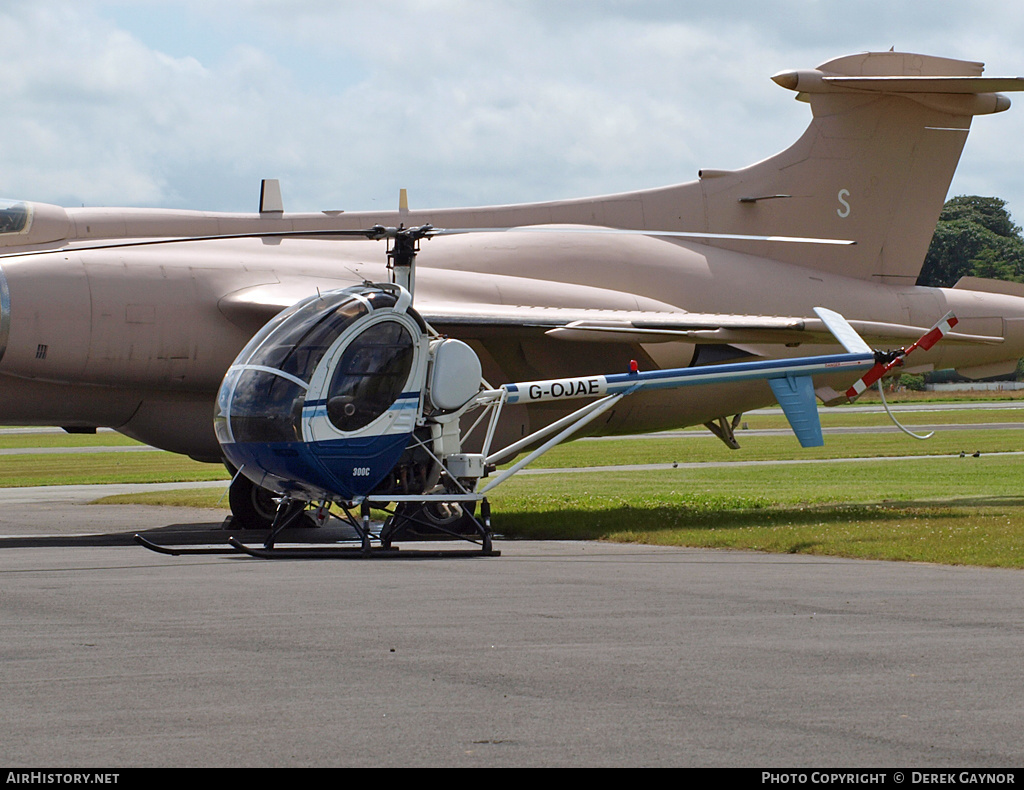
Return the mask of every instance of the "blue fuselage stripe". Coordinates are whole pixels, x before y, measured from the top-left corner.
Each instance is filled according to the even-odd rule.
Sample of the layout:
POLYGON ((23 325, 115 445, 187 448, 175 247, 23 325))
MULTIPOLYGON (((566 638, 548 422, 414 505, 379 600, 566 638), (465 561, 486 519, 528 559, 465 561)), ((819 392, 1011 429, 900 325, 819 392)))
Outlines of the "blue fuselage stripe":
POLYGON ((874 364, 874 354, 846 354, 827 356, 728 364, 638 373, 613 374, 605 376, 609 386, 609 392, 617 392, 638 382, 654 384, 664 382, 684 381, 688 379, 706 377, 713 379, 738 380, 757 378, 779 377, 798 373, 802 374, 823 373, 833 369, 843 368, 848 370, 861 365, 868 366, 874 364))

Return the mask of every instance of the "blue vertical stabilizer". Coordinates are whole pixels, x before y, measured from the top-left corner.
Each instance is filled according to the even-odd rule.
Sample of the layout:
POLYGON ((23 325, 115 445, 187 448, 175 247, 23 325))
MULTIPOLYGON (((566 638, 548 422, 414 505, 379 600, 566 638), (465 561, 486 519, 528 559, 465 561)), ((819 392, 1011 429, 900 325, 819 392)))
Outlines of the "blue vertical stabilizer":
POLYGON ((822 431, 818 414, 813 382, 810 376, 788 376, 769 380, 770 385, 794 432, 803 447, 815 447, 823 445, 822 431))

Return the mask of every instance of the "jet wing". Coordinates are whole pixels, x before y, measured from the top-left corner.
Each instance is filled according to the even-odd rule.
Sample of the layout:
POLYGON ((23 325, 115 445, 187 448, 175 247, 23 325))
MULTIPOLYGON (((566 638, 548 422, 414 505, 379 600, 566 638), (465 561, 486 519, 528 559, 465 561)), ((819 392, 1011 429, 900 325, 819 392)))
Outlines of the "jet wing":
POLYGON ((431 302, 417 305, 417 309, 426 320, 439 331, 468 337, 483 336, 499 330, 504 334, 517 331, 540 332, 557 339, 580 342, 652 343, 678 341, 721 343, 744 342, 788 343, 806 340, 801 317, 754 316, 637 310, 590 309, 520 305, 491 305, 431 302))
MULTIPOLYGON (((655 343, 676 341, 718 344, 752 343, 769 344, 834 343, 836 339, 819 317, 765 316, 703 313, 612 310, 429 302, 417 304, 417 309, 430 324, 440 331, 469 337, 482 336, 498 329, 504 333, 531 329, 562 340, 581 342, 655 343)), ((890 323, 852 320, 848 322, 865 339, 877 345, 891 346, 918 339, 928 328, 890 323)), ((949 333, 945 342, 996 344, 1003 343, 1003 337, 949 333)))
MULTIPOLYGON (((415 303, 417 311, 438 331, 465 339, 545 335, 568 342, 637 343, 687 342, 706 344, 763 344, 767 345, 834 344, 836 339, 819 317, 745 315, 661 310, 638 310, 496 304, 472 301, 445 301, 418 296, 415 303)), ((334 289, 338 284, 316 285, 308 280, 264 284, 239 290, 221 298, 217 307, 235 324, 255 331, 283 309, 316 292, 334 289)), ((900 346, 918 339, 927 327, 849 319, 849 324, 868 342, 877 347, 900 346)), ((946 335, 945 343, 1000 344, 1003 337, 954 333, 946 335)))

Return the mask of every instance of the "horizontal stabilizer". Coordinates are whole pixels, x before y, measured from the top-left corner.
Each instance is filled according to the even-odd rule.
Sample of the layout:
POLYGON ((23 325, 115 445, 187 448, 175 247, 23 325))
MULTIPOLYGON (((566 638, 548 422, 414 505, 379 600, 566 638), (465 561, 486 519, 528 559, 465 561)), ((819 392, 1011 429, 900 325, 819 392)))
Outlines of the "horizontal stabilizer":
POLYGON ((1008 92, 1024 90, 1024 77, 992 77, 952 75, 935 76, 925 75, 844 75, 830 74, 821 70, 796 70, 781 72, 773 76, 772 80, 782 87, 804 93, 848 92, 865 92, 916 94, 949 94, 974 95, 1004 91, 1008 92))
POLYGON ((901 76, 823 76, 823 82, 841 88, 896 93, 934 93, 957 94, 978 94, 1004 91, 1008 92, 1024 90, 1024 77, 968 77, 946 76, 921 76, 905 75, 901 76))
POLYGON ((1024 297, 1024 283, 1002 280, 969 276, 964 276, 959 279, 953 287, 954 289, 975 291, 1020 297, 1024 297))
POLYGON ((870 353, 871 349, 843 316, 835 312, 822 307, 815 307, 814 311, 836 338, 849 353, 870 353))
POLYGON ((821 426, 818 414, 813 382, 810 376, 785 377, 768 380, 770 386, 790 425, 803 447, 818 447, 824 444, 821 426))

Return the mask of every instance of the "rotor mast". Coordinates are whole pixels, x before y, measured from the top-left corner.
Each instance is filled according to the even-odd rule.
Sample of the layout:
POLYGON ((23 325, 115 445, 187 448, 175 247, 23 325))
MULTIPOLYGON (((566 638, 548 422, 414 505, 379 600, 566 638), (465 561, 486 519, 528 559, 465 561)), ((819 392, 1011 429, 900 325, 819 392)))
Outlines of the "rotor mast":
POLYGON ((420 248, 420 241, 423 237, 428 236, 433 229, 431 225, 427 224, 419 227, 406 229, 403 225, 395 229, 390 229, 386 236, 388 243, 387 255, 388 261, 388 268, 391 273, 391 281, 406 289, 410 294, 414 294, 415 270, 415 260, 420 248))

